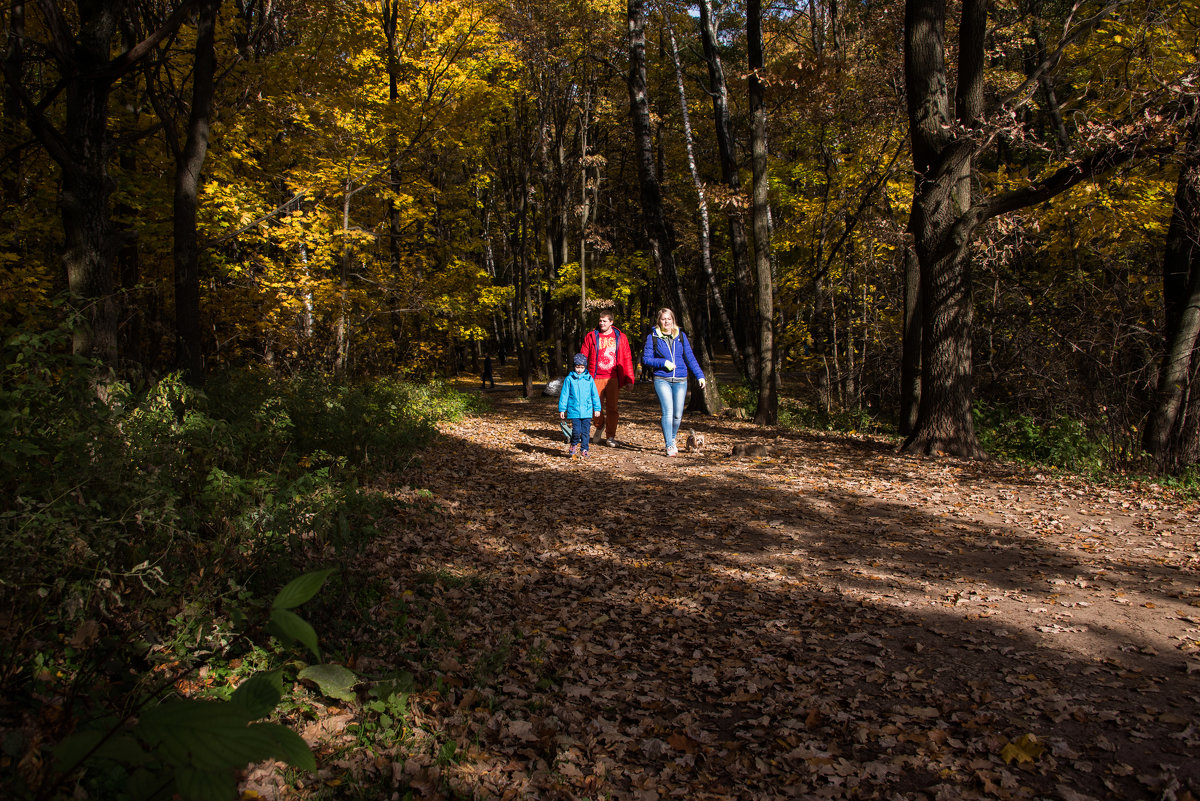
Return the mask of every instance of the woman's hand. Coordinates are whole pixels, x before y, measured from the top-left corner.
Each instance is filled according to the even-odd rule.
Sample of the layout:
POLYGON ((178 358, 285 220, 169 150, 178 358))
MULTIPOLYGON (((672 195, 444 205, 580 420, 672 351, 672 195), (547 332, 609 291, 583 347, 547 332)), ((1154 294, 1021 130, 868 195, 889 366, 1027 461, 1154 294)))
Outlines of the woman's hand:
POLYGON ((675 363, 669 359, 664 362, 664 369, 670 371, 674 371, 675 367, 675 363))
POLYGON ((559 413, 560 415, 560 419, 566 420, 565 411, 561 411, 559 413))
POLYGON ((704 378, 698 378, 698 383, 700 388, 704 388, 706 384, 706 382, 704 378))

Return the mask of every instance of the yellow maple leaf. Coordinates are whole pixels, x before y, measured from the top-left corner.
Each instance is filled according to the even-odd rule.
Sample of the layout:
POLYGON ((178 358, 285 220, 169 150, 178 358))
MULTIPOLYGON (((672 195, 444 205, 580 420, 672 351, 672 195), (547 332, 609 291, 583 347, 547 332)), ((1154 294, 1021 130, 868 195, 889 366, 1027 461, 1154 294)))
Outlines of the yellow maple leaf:
POLYGON ((1014 760, 1019 764, 1029 763, 1033 762, 1045 752, 1045 745, 1039 741, 1035 735, 1028 733, 1018 739, 1007 744, 1000 753, 1006 764, 1011 764, 1014 760))

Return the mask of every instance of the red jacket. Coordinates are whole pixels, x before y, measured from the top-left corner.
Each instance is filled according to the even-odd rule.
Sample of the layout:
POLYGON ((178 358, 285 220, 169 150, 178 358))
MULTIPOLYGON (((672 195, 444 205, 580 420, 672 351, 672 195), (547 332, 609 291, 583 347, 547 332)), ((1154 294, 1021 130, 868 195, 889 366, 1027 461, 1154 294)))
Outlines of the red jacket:
MULTIPOLYGON (((634 365, 627 336, 614 326, 613 331, 616 337, 616 363, 613 372, 617 379, 617 387, 635 384, 634 365)), ((581 352, 587 359, 588 371, 595 377, 599 350, 598 345, 599 329, 594 329, 585 335, 581 352)))

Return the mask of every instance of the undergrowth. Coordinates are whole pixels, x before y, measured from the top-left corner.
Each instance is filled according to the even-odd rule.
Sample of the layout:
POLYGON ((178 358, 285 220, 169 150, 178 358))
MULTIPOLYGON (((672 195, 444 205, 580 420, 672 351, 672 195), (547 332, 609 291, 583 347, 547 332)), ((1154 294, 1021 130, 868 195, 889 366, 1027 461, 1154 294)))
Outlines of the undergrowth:
MULTIPOLYGON (((1138 450, 1135 437, 1129 431, 1116 436, 1109 432, 1089 428, 1083 421, 1064 415, 1048 420, 1040 420, 1030 415, 1017 413, 1000 404, 977 400, 973 405, 976 434, 984 451, 995 458, 1084 475, 1095 480, 1116 482, 1143 481, 1156 483, 1188 496, 1200 497, 1200 465, 1193 465, 1179 475, 1153 475, 1147 460, 1138 450)), ((827 409, 790 398, 780 398, 778 418, 779 428, 896 435, 895 425, 876 417, 864 409, 827 409)), ((721 385, 720 392, 726 405, 741 410, 747 419, 754 417, 757 400, 757 388, 747 383, 721 385)))
MULTIPOLYGON (((266 372, 243 371, 216 376, 200 391, 171 375, 146 388, 97 379, 97 368, 67 354, 63 333, 10 335, 0 350, 0 623, 0 774, 17 795, 47 797, 47 779, 54 771, 53 747, 85 723, 116 711, 196 669, 245 664, 227 676, 229 684, 249 676, 267 637, 247 637, 243 611, 270 608, 266 602, 288 579, 320 565, 344 563, 373 533, 373 521, 395 510, 399 502, 367 487, 373 475, 405 468, 433 434, 436 422, 472 411, 478 401, 439 385, 413 385, 395 378, 344 386, 316 376, 286 380, 266 372)), ((311 614, 334 621, 338 604, 316 601, 311 614)), ((349 592, 332 578, 332 592, 349 592)))
MULTIPOLYGON (((779 399, 778 416, 778 426, 785 429, 797 430, 804 429, 813 430, 881 434, 893 434, 895 430, 893 425, 876 417, 867 409, 829 409, 804 403, 796 399, 783 397, 779 399)), ((735 384, 722 384, 719 390, 726 406, 741 410, 745 418, 750 419, 754 417, 757 405, 757 388, 747 382, 735 384)))
POLYGON ((975 427, 981 445, 989 455, 1007 460, 1052 467, 1086 475, 1099 476, 1115 467, 1114 455, 1082 421, 1063 415, 1043 422, 1027 414, 1017 414, 998 404, 976 401, 973 405, 975 427))

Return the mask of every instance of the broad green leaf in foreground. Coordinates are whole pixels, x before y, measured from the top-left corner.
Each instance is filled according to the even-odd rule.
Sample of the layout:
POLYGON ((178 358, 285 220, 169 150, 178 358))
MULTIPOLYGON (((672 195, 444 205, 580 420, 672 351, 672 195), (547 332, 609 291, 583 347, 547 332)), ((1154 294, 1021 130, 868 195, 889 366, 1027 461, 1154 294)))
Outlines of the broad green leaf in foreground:
POLYGON ((317 684, 322 693, 330 697, 349 702, 354 702, 355 698, 352 688, 358 681, 356 674, 343 666, 334 664, 311 665, 299 672, 298 678, 312 681, 317 684))

